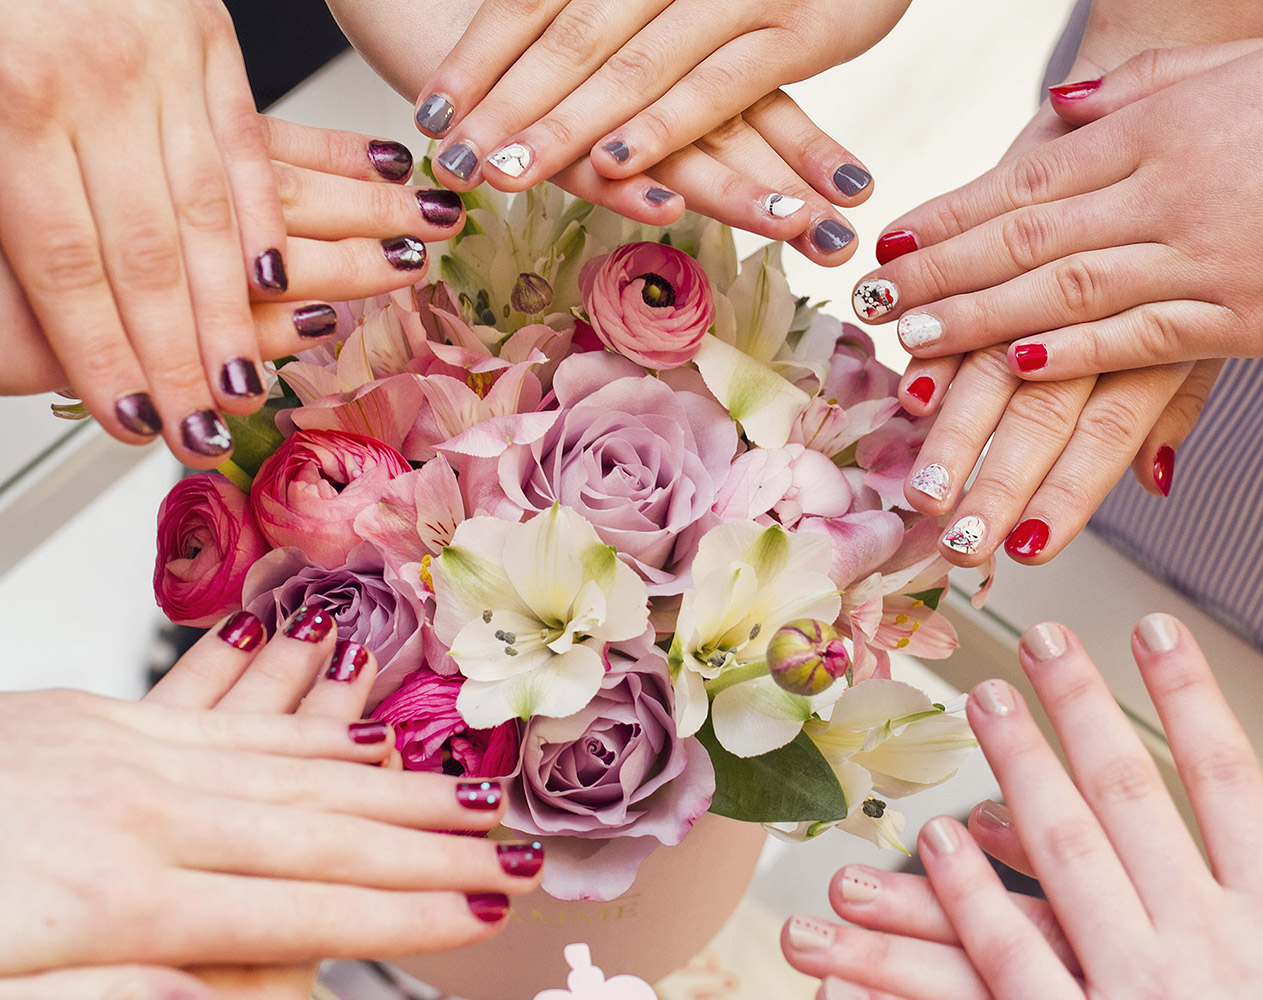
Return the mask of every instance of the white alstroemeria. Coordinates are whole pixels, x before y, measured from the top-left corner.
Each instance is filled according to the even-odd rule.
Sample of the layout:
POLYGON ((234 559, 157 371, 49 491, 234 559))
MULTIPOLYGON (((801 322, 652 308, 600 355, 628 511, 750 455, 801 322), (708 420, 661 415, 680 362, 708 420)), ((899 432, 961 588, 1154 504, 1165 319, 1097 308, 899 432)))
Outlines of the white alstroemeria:
POLYGON ((487 729, 515 717, 570 715, 585 707, 598 690, 605 671, 602 653, 605 643, 632 639, 644 633, 648 620, 648 594, 645 584, 598 536, 586 519, 568 508, 557 505, 522 524, 482 516, 463 521, 432 568, 436 601, 434 629, 467 679, 456 701, 460 714, 472 728, 487 729))
POLYGON ((764 824, 771 834, 782 840, 794 842, 806 841, 829 829, 835 828, 868 841, 881 848, 897 850, 906 855, 910 853, 900 839, 906 820, 901 812, 892 808, 874 793, 872 776, 860 765, 844 760, 834 768, 848 806, 848 816, 839 822, 808 822, 764 824))
POLYGON ((706 719, 708 703, 707 680, 717 689, 711 714, 717 739, 729 751, 740 756, 754 756, 787 744, 797 735, 807 718, 840 695, 845 685, 838 684, 812 699, 782 691, 767 675, 765 659, 768 641, 782 625, 797 618, 816 618, 830 623, 837 618, 841 601, 828 574, 832 549, 822 535, 790 534, 778 524, 766 528, 754 522, 734 522, 713 528, 701 539, 693 567, 694 586, 684 592, 670 655, 675 682, 676 720, 681 736, 693 735, 706 719))

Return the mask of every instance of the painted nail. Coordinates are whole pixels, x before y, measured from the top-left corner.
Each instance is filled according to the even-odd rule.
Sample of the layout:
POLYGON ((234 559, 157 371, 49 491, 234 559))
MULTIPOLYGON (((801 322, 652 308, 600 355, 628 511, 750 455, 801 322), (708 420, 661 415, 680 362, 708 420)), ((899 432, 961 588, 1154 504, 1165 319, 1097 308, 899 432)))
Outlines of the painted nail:
POLYGON ((854 197, 871 185, 872 175, 855 164, 844 164, 837 169, 833 175, 833 182, 836 188, 846 197, 854 197))
POLYGON ((779 218, 785 218, 797 212, 806 203, 801 199, 778 193, 770 193, 763 198, 760 203, 764 210, 774 217, 779 218))
POLYGON ((907 230, 895 230, 883 234, 879 239, 876 245, 876 258, 879 264, 884 265, 908 253, 913 252, 919 248, 914 234, 907 230))
POLYGON ((831 253, 839 251, 851 243, 856 235, 849 229, 836 220, 830 219, 824 219, 813 228, 811 236, 813 244, 824 253, 831 253))
POLYGON ((458 193, 442 189, 417 189, 416 196, 418 206, 424 218, 431 224, 446 228, 456 225, 460 221, 463 210, 463 203, 458 193))
POLYGON ((150 437, 158 434, 162 427, 162 421, 148 393, 142 391, 122 395, 115 400, 115 414, 120 423, 128 430, 138 435, 150 437))
POLYGON ((390 240, 383 240, 381 244, 385 258, 396 269, 406 271, 419 270, 426 266, 428 258, 425 244, 417 238, 410 236, 403 236, 390 240))
POLYGON ((915 349, 932 343, 942 336, 944 329, 942 322, 935 317, 928 314, 911 313, 899 318, 897 330, 899 338, 906 348, 915 349))
POLYGON ((376 172, 384 178, 393 181, 402 180, 411 174, 413 166, 413 156, 407 148, 398 142, 374 139, 368 143, 368 156, 376 172))
POLYGON ((481 921, 488 923, 496 923, 502 920, 508 914, 510 907, 507 895, 500 893, 476 893, 467 895, 467 903, 472 913, 481 921))
POLYGON ((544 863, 544 851, 541 841, 519 844, 501 843, 496 846, 497 860, 505 873, 512 876, 529 878, 538 873, 544 863))
POLYGON ((977 516, 969 515, 961 518, 941 537, 942 544, 954 551, 965 554, 972 554, 978 552, 986 535, 986 526, 984 521, 977 516))
POLYGON ((436 158, 436 162, 447 171, 461 180, 468 180, 478 163, 478 159, 472 148, 463 143, 457 143, 447 148, 436 158))
POLYGON ((1000 803, 990 800, 985 800, 974 810, 973 815, 975 822, 995 830, 1009 830, 1012 826, 1012 817, 1007 807, 1000 803))
POLYGON ((911 487, 936 500, 944 500, 950 492, 950 474, 946 467, 937 463, 933 463, 924 467, 916 472, 910 480, 911 487))
POLYGON ((1143 618, 1137 625, 1138 636, 1145 647, 1152 653, 1167 653, 1174 649, 1178 643, 1179 635, 1175 619, 1165 613, 1152 613, 1143 618))
POLYGON ((925 825, 922 829, 921 836, 935 854, 944 855, 949 855, 955 852, 959 846, 959 841, 956 829, 946 817, 937 817, 925 825))
POLYGON ((187 415, 181 423, 181 436, 183 444, 188 450, 207 457, 217 457, 228 453, 233 447, 232 437, 226 425, 215 411, 207 409, 195 411, 187 415))
POLYGON ((875 873, 868 869, 857 866, 849 866, 843 870, 839 883, 840 892, 843 899, 851 903, 859 903, 868 902, 875 899, 880 889, 880 884, 875 873))
POLYGON ((221 371, 219 383, 222 391, 229 396, 241 398, 261 395, 264 390, 256 365, 248 359, 241 357, 234 357, 225 362, 221 371))
POLYGON ((1064 631, 1058 625, 1051 623, 1040 623, 1028 629, 1021 639, 1022 645, 1033 658, 1041 662, 1048 662, 1063 656, 1067 649, 1064 631))
POLYGON ((905 392, 923 404, 928 405, 935 391, 935 383, 929 376, 920 376, 907 386, 905 392))
POLYGON ((872 279, 860 283, 853 294, 853 305, 857 315, 863 318, 870 319, 887 314, 896 307, 898 300, 898 290, 894 284, 884 279, 872 279))
POLYGON ((489 811, 497 809, 503 797, 503 790, 500 782, 484 780, 485 781, 457 783, 456 792, 457 800, 464 807, 479 811, 489 811))
POLYGON ((1015 707, 1011 688, 1003 682, 992 680, 978 685, 974 688, 970 696, 981 708, 989 714, 997 716, 1005 716, 1011 713, 1015 707))
POLYGON ((252 651, 266 640, 266 632, 260 620, 254 615, 245 611, 239 611, 230 617, 218 631, 217 636, 227 644, 240 651, 252 651))
POLYGON ((260 253, 255 261, 255 282, 262 288, 270 291, 285 292, 288 287, 288 281, 283 259, 279 250, 273 248, 260 253))
POLYGON ((832 976, 827 976, 822 982, 820 993, 822 1000, 869 1000, 871 994, 866 990, 832 976))
POLYGON ((1074 101, 1083 99, 1094 93, 1101 87, 1103 80, 1099 78, 1094 80, 1077 82, 1050 87, 1049 94, 1055 101, 1074 101))
POLYGON ((1011 556, 1019 558, 1032 558, 1040 554, 1046 546, 1050 537, 1050 525, 1041 518, 1028 518, 1019 523, 1008 536, 1005 542, 1006 552, 1011 556))
POLYGON ((1048 357, 1047 348, 1041 344, 1027 344, 1015 346, 1013 350, 1014 360, 1020 372, 1032 372, 1045 367, 1048 357))
POLYGON ((294 326, 299 336, 309 339, 317 339, 335 332, 337 325, 337 311, 327 304, 315 304, 296 309, 292 315, 294 326))
POLYGON ((327 679, 344 682, 353 682, 370 660, 368 652, 362 645, 346 640, 340 640, 336 643, 330 665, 325 675, 327 679))
POLYGON ((646 201, 653 205, 660 205, 676 197, 676 193, 660 187, 650 187, 644 191, 644 197, 646 201))
POLYGON ((282 630, 283 634, 290 638, 306 642, 317 643, 323 640, 334 627, 335 623, 332 615, 321 608, 304 605, 287 621, 282 630))
POLYGON ((623 163, 629 159, 630 155, 630 149, 622 140, 614 140, 603 145, 602 149, 610 155, 616 162, 623 163))
POLYGON ((834 942, 834 930, 828 923, 811 917, 796 915, 790 918, 787 927, 789 940, 794 949, 804 952, 820 951, 829 948, 834 942))
POLYGON ((1155 455, 1153 462, 1153 480, 1164 497, 1169 496, 1171 490, 1176 456, 1173 448, 1169 446, 1161 446, 1155 455))
POLYGON ((525 145, 521 143, 511 143, 491 153, 487 158, 487 163, 508 176, 516 178, 521 176, 529 167, 533 158, 532 151, 525 145))
POLYGON ((454 112, 454 107, 448 99, 438 94, 431 94, 420 104, 415 114, 415 121, 422 130, 437 135, 441 135, 449 128, 454 112))
POLYGON ((390 727, 387 723, 379 721, 354 722, 348 726, 348 732, 351 739, 358 745, 375 745, 385 742, 389 736, 391 731, 390 727))

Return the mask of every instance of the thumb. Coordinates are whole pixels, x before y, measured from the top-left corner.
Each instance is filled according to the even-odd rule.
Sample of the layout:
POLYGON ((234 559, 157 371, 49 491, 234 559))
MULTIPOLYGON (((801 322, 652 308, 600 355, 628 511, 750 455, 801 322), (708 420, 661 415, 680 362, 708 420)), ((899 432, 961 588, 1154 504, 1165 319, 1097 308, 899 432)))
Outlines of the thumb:
POLYGON ((108 967, 55 970, 31 976, 0 978, 0 1000, 222 1000, 221 996, 192 976, 172 969, 140 966, 112 966, 108 967))
POLYGON ((1224 362, 1223 358, 1198 361, 1154 424, 1132 463, 1132 471, 1143 488, 1156 495, 1166 495, 1170 492, 1175 461, 1175 452, 1191 432, 1200 416, 1224 362))

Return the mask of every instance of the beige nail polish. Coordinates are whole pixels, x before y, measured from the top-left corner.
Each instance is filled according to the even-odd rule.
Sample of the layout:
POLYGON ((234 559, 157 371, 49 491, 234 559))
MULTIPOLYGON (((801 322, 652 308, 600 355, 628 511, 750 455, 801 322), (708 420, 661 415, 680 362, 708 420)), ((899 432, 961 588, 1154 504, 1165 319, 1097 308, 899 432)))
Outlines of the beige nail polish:
POLYGON ((1179 635, 1175 619, 1165 613, 1152 613, 1144 618, 1138 623, 1137 630, 1141 642, 1152 653, 1164 653, 1172 651, 1178 643, 1179 635))
POLYGON ((1012 818, 1008 809, 1002 804, 989 800, 980 803, 974 813, 975 820, 985 826, 1000 830, 1006 830, 1012 827, 1012 818))
POLYGON ((932 820, 923 827, 921 835, 933 852, 940 855, 949 855, 955 852, 959 846, 959 841, 956 829, 946 817, 939 817, 932 820))
POLYGON ((825 950, 834 944, 834 929, 826 922, 805 916, 795 915, 790 920, 788 926, 788 936, 791 944, 797 951, 810 952, 825 950))
POLYGON ((1002 681, 992 680, 978 685, 972 690, 971 697, 986 713, 998 716, 1004 716, 1013 711, 1015 704, 1011 687, 1002 681))
POLYGON ((1041 662, 1047 662, 1062 656, 1066 651, 1066 644, 1064 632, 1059 625, 1052 623, 1041 623, 1029 629, 1022 638, 1022 645, 1032 657, 1041 662))
POLYGON ((875 875, 865 870, 852 867, 848 867, 844 871, 840 880, 840 890, 842 898, 846 901, 852 903, 862 903, 875 899, 881 887, 875 875))

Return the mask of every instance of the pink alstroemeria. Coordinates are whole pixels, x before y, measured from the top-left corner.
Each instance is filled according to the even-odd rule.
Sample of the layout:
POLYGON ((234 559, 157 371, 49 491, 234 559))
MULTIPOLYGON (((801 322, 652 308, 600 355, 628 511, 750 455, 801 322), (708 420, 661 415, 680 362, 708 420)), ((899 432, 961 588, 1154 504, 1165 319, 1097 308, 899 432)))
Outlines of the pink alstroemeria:
POLYGON ((845 514, 851 505, 852 491, 844 475, 829 458, 800 444, 790 444, 778 449, 752 449, 737 457, 712 510, 723 521, 758 520, 762 523, 770 523, 765 515, 773 515, 780 524, 793 530, 804 517, 830 518, 845 514))
POLYGON ((426 463, 422 468, 391 480, 376 503, 360 511, 353 522, 356 534, 373 545, 382 555, 386 563, 398 572, 407 563, 422 563, 426 556, 435 556, 450 542, 457 526, 466 516, 465 506, 455 473, 442 455, 426 463))

